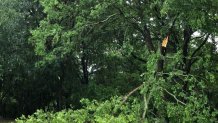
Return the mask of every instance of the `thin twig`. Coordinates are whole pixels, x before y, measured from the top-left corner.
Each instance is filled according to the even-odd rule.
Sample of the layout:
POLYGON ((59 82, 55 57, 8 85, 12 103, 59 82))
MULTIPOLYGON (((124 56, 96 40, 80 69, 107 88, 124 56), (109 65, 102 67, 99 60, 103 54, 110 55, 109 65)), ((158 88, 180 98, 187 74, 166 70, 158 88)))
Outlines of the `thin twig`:
POLYGON ((110 15, 105 19, 101 21, 94 23, 87 24, 86 26, 93 25, 95 25, 106 22, 107 21, 114 16, 118 14, 116 13, 111 15, 110 15))

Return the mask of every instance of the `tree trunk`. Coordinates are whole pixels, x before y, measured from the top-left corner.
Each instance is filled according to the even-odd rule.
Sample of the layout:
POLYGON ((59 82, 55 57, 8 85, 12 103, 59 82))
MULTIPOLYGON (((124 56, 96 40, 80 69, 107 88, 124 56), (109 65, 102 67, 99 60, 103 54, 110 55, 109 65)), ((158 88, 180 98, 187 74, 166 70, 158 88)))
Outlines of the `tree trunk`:
POLYGON ((155 48, 152 41, 150 32, 146 25, 144 27, 143 33, 143 37, 146 43, 146 45, 149 51, 151 52, 155 52, 155 48))
POLYGON ((84 53, 81 59, 82 65, 83 76, 82 80, 82 84, 88 84, 89 82, 89 78, 88 67, 88 63, 86 57, 84 55, 84 53))
POLYGON ((166 48, 161 46, 160 48, 160 52, 161 58, 159 58, 157 65, 157 72, 160 73, 158 72, 163 72, 164 66, 164 58, 166 54, 166 48))
POLYGON ((64 102, 63 95, 64 89, 63 85, 65 77, 65 62, 64 64, 62 60, 59 64, 60 64, 60 67, 61 73, 59 77, 58 87, 59 85, 58 94, 57 105, 57 109, 60 111, 62 108, 64 104, 62 103, 64 102))
MULTIPOLYGON (((191 61, 192 60, 188 59, 189 53, 189 46, 191 38, 191 36, 193 32, 191 28, 187 26, 186 28, 185 26, 184 33, 184 37, 183 52, 183 65, 184 63, 183 67, 183 71, 185 75, 188 75, 190 73, 191 67, 191 61)), ((183 87, 183 89, 186 93, 188 89, 188 83, 189 82, 185 81, 183 87)), ((184 102, 186 101, 185 99, 184 102)))
POLYGON ((184 38, 183 53, 183 59, 184 67, 183 67, 185 74, 189 74, 191 67, 190 63, 190 59, 188 59, 189 51, 189 46, 188 48, 191 38, 191 36, 193 32, 191 28, 190 27, 186 27, 184 30, 184 38))
POLYGON ((87 51, 85 50, 87 50, 84 42, 82 42, 82 53, 81 62, 82 70, 83 74, 82 72, 83 75, 82 78, 82 82, 80 83, 84 84, 88 84, 89 83, 89 79, 88 64, 87 51))

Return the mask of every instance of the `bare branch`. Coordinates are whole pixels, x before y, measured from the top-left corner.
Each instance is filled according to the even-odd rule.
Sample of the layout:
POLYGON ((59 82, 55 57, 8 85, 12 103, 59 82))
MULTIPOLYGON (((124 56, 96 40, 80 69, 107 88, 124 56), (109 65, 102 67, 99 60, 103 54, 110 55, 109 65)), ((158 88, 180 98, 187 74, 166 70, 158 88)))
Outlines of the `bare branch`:
POLYGON ((86 26, 95 25, 106 22, 107 21, 111 18, 115 16, 116 14, 117 16, 117 13, 113 13, 115 14, 110 15, 105 19, 95 23, 91 23, 84 26, 86 26))
POLYGON ((163 90, 165 91, 175 99, 175 100, 183 105, 187 105, 185 103, 179 100, 176 96, 165 89, 163 90))

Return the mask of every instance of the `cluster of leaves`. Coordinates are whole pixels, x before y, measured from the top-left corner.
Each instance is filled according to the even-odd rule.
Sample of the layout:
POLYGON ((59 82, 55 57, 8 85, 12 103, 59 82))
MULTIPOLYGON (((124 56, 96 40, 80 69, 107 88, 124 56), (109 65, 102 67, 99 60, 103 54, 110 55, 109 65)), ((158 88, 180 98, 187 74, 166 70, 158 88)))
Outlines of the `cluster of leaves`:
POLYGON ((121 99, 122 98, 114 97, 109 100, 103 102, 99 102, 95 100, 94 101, 90 101, 87 99, 82 99, 81 102, 83 104, 83 108, 78 110, 64 110, 59 112, 53 113, 55 112, 45 112, 41 110, 39 110, 35 113, 32 115, 27 117, 23 116, 16 120, 17 123, 68 123, 72 122, 81 123, 89 122, 104 123, 129 123, 138 121, 137 117, 138 117, 140 111, 139 104, 134 101, 130 104, 130 103, 123 105, 121 99))
POLYGON ((167 91, 167 94, 170 94, 175 101, 163 100, 161 93, 161 89, 157 89, 159 93, 153 91, 153 95, 149 104, 147 104, 149 108, 145 110, 147 110, 146 119, 143 119, 141 115, 144 113, 144 109, 145 105, 137 99, 133 101, 128 100, 128 102, 123 102, 121 98, 112 98, 103 102, 99 102, 95 100, 90 102, 88 99, 82 99, 81 101, 83 106, 81 109, 75 110, 69 109, 71 110, 63 110, 59 112, 44 112, 43 110, 39 110, 32 115, 27 117, 23 116, 16 120, 16 122, 21 123, 40 123, 44 122, 53 123, 67 123, 72 122, 83 123, 88 122, 95 123, 93 122, 102 123, 127 123, 149 122, 147 123, 154 122, 168 122, 164 117, 168 117, 170 122, 180 122, 178 123, 187 122, 200 122, 198 123, 207 122, 215 122, 216 118, 217 112, 211 112, 211 108, 207 106, 207 99, 204 95, 200 95, 192 94, 188 97, 177 92, 171 93, 167 91), (185 103, 181 102, 178 98, 186 98, 187 102, 185 103), (159 111, 155 113, 153 108, 157 108, 159 111), (180 96, 174 96, 178 94, 180 96))

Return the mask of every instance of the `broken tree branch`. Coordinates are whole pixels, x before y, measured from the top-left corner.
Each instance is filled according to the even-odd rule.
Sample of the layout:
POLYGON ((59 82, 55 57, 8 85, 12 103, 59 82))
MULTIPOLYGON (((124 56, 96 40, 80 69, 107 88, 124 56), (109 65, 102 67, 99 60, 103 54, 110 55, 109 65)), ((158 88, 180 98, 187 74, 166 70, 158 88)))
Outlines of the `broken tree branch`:
POLYGON ((126 101, 128 98, 130 96, 135 92, 140 89, 143 85, 142 83, 141 85, 137 87, 131 91, 125 96, 124 95, 122 103, 126 102, 126 101))

